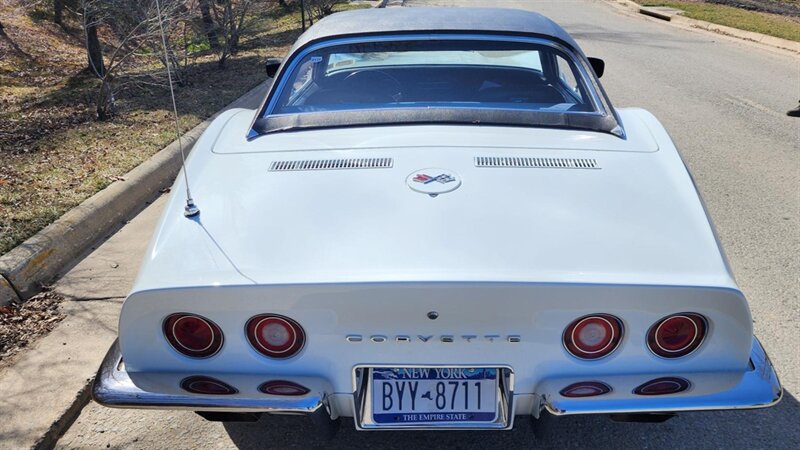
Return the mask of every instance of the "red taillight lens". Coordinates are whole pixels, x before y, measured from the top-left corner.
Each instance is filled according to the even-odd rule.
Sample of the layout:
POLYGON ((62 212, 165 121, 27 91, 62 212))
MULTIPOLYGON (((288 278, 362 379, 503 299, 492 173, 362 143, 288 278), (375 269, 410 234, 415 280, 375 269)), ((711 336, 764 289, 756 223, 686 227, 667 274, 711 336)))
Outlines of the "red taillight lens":
POLYGON ((259 391, 266 394, 282 396, 303 396, 311 391, 307 388, 291 381, 279 380, 267 381, 258 387, 259 391))
POLYGON ((173 348, 185 355, 200 358, 210 357, 219 351, 223 343, 223 334, 219 327, 208 319, 196 315, 183 313, 169 315, 164 321, 163 328, 164 335, 173 348))
POLYGON ((705 337, 707 328, 705 319, 700 315, 692 313, 682 313, 663 318, 651 327, 648 333, 648 345, 652 352, 659 356, 667 358, 674 358, 684 356, 692 352, 699 347, 705 337))
POLYGON ((222 381, 210 377, 202 376, 191 376, 182 380, 180 384, 183 389, 190 393, 212 395, 230 395, 238 392, 235 388, 222 381))
POLYGON ((292 319, 282 316, 265 314, 253 317, 247 322, 246 329, 248 340, 255 349, 266 356, 274 358, 287 358, 293 356, 301 350, 305 342, 305 334, 301 326, 292 319))
POLYGON ((689 381, 685 379, 677 377, 664 377, 649 381, 637 387, 633 392, 637 395, 651 396, 673 394, 687 390, 690 385, 689 381))
POLYGON ((572 384, 564 388, 560 393, 563 397, 576 398, 589 397, 602 395, 611 392, 611 387, 605 383, 593 381, 588 381, 586 382, 580 382, 572 384))
POLYGON ((571 354, 582 359, 596 359, 606 356, 615 350, 621 341, 623 330, 622 322, 614 316, 606 314, 595 314, 578 319, 570 324, 565 330, 563 337, 564 345, 571 354))

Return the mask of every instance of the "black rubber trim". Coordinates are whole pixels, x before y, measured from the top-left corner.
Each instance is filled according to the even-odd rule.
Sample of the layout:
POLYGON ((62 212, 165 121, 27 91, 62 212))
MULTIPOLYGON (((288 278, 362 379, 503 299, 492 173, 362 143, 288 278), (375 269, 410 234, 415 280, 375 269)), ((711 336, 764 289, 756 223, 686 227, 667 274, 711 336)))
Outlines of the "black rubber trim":
POLYGON ((613 134, 617 124, 613 117, 602 115, 547 112, 449 108, 400 108, 396 109, 382 109, 312 112, 297 114, 273 115, 257 119, 253 128, 259 135, 281 132, 287 132, 323 128, 435 124, 458 124, 539 127, 577 129, 609 133, 613 134))

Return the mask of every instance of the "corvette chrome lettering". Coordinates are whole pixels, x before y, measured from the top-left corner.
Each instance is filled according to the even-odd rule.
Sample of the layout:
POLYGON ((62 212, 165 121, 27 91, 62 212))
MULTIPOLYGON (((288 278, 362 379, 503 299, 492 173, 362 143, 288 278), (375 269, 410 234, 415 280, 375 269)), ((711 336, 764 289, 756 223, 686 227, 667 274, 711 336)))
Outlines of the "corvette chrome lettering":
MULTIPOLYGON (((462 342, 467 343, 482 342, 497 343, 501 342, 514 343, 519 343, 523 340, 520 335, 510 335, 502 336, 498 334, 475 335, 471 334, 457 336, 453 335, 442 335, 438 336, 432 335, 419 335, 415 336, 407 335, 397 335, 392 338, 390 338, 385 335, 373 335, 366 337, 371 342, 380 344, 389 342, 393 339, 397 343, 403 343, 418 342, 425 343, 437 341, 444 343, 449 343, 462 342)), ((364 341, 363 335, 351 334, 346 336, 347 341, 353 343, 359 343, 364 341)))

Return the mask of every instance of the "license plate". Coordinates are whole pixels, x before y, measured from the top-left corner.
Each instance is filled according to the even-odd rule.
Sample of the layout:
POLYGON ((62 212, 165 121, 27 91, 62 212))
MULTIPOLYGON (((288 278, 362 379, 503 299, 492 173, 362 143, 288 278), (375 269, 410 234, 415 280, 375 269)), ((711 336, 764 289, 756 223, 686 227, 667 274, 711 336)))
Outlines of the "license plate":
POLYGON ((498 369, 492 368, 374 368, 372 372, 372 411, 373 421, 378 424, 448 423, 494 422, 497 418, 498 369))

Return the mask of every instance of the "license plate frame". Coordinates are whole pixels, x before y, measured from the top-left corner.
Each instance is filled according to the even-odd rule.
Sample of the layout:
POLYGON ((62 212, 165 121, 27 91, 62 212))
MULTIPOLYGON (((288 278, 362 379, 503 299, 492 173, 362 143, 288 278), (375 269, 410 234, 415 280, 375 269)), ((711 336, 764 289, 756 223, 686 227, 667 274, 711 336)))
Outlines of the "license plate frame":
POLYGON ((424 366, 384 365, 374 365, 370 366, 358 366, 354 368, 354 398, 356 425, 357 430, 392 430, 404 429, 409 430, 432 429, 493 429, 498 430, 511 429, 513 425, 513 372, 510 367, 494 365, 446 365, 424 366), (376 369, 497 369, 495 388, 496 408, 496 415, 494 421, 455 421, 409 422, 389 423, 376 421, 373 415, 373 375, 376 369))

